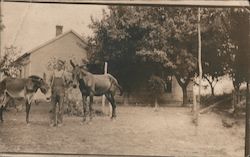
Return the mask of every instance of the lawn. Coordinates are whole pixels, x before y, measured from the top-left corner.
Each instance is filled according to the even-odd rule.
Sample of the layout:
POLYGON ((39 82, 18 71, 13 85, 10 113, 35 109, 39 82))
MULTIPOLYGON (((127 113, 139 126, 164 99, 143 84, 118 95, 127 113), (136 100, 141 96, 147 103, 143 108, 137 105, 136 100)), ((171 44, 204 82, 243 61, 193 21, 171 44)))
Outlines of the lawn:
MULTIPOLYGON (((91 154, 152 155, 197 156, 204 157, 209 156, 224 157, 240 157, 244 156, 244 121, 242 120, 231 128, 222 127, 221 116, 212 112, 201 115, 199 121, 199 126, 195 127, 191 121, 192 115, 189 108, 173 107, 161 107, 156 113, 153 108, 147 107, 117 106, 117 119, 112 122, 108 116, 95 116, 92 123, 81 125, 80 121, 80 117, 64 115, 64 125, 61 127, 49 127, 49 117, 48 112, 49 104, 32 105, 30 117, 31 125, 27 126, 25 122, 25 111, 17 112, 14 109, 4 113, 5 122, 0 125, 0 150, 3 152, 23 152, 56 153, 74 153, 91 154)), ((96 105, 94 108, 98 108, 96 105)))

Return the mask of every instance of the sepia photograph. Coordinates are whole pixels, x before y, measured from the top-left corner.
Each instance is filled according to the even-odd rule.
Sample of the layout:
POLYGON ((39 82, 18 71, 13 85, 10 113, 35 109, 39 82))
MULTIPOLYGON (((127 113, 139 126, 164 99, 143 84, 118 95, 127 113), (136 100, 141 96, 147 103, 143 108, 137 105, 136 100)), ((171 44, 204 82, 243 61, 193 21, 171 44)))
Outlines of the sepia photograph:
POLYGON ((52 0, 0 0, 0 157, 63 156, 90 156, 94 157, 111 156, 131 156, 204 157, 250 157, 250 97, 249 93, 250 67, 250 5, 248 0, 122 0, 52 0))

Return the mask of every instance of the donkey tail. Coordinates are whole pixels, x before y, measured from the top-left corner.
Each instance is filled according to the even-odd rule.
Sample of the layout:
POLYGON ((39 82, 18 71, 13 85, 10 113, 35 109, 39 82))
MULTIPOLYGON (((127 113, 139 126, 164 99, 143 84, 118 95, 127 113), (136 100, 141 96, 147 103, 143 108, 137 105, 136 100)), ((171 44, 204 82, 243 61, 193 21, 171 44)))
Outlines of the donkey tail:
POLYGON ((120 91, 120 96, 124 95, 123 94, 123 89, 122 88, 119 84, 116 78, 109 74, 107 75, 109 76, 111 83, 112 81, 112 85, 113 83, 120 91))
POLYGON ((123 90, 121 86, 117 83, 116 85, 120 91, 120 96, 124 95, 123 94, 123 90))

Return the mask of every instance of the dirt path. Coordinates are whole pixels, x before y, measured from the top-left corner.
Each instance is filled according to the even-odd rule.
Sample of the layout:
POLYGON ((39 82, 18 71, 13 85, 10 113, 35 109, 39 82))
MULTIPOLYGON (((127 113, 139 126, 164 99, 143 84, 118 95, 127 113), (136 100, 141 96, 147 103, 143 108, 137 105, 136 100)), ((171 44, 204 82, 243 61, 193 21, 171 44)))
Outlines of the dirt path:
POLYGON ((0 124, 0 151, 5 152, 15 151, 20 152, 45 152, 72 153, 105 154, 158 155, 193 156, 201 156, 242 157, 244 152, 244 128, 242 124, 229 129, 225 128, 221 125, 221 119, 218 115, 211 113, 204 115, 200 118, 200 125, 196 129, 191 122, 191 114, 189 109, 185 108, 160 108, 159 112, 154 112, 152 108, 144 107, 118 107, 118 117, 116 121, 112 121, 107 117, 95 117, 91 125, 80 125, 80 117, 73 117, 65 116, 64 121, 65 125, 59 128, 51 128, 48 124, 48 104, 41 104, 37 106, 32 106, 31 115, 31 126, 25 125, 25 112, 16 113, 12 111, 4 114, 5 123, 0 124))

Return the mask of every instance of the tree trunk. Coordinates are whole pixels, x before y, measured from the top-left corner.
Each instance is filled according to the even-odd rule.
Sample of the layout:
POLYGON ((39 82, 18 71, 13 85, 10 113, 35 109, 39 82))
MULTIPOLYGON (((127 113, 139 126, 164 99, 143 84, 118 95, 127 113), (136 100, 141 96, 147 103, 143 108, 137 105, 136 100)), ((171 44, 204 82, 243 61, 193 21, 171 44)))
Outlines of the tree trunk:
POLYGON ((187 86, 182 86, 183 98, 183 102, 182 106, 185 107, 187 106, 188 102, 187 90, 187 86))
POLYGON ((215 96, 214 91, 213 81, 211 81, 207 78, 205 77, 207 80, 210 86, 211 90, 211 95, 214 96, 215 96))
POLYGON ((210 84, 211 88, 211 92, 212 96, 215 96, 214 91, 214 87, 211 85, 210 84))
POLYGON ((234 114, 237 114, 238 108, 237 104, 238 104, 240 100, 239 99, 240 88, 241 84, 239 83, 235 83, 235 80, 233 84, 234 84, 235 96, 235 98, 233 103, 233 107, 234 111, 233 109, 234 114))
MULTIPOLYGON (((211 90, 211 95, 214 96, 215 96, 214 91, 215 86, 213 86, 213 82, 216 80, 212 77, 212 80, 210 80, 208 76, 204 75, 205 80, 206 79, 210 86, 211 90)), ((216 83, 215 82, 215 84, 216 84, 216 83)))
POLYGON ((239 96, 240 88, 241 84, 237 84, 239 85, 234 85, 234 89, 236 94, 236 98, 237 104, 239 100, 239 96))
POLYGON ((184 107, 188 104, 187 89, 188 84, 190 80, 191 79, 186 80, 186 82, 182 82, 181 79, 182 78, 179 78, 176 74, 175 76, 177 81, 181 88, 182 88, 183 98, 182 106, 184 107))

